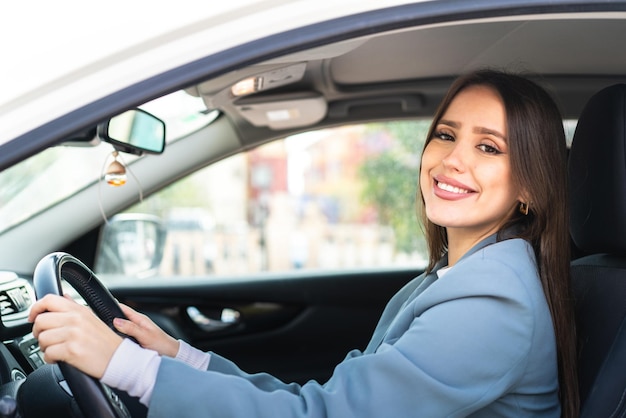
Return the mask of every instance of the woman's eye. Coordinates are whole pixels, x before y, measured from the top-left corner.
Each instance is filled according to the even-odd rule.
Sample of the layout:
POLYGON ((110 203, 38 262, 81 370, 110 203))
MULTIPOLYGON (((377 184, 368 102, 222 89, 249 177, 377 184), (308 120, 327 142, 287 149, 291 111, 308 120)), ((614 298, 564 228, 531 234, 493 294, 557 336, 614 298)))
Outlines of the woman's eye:
POLYGON ((481 144, 477 147, 482 151, 489 154, 502 154, 502 152, 496 148, 490 145, 486 144, 481 144))
POLYGON ((434 133, 434 137, 445 141, 454 141, 454 137, 446 133, 438 131, 434 133))

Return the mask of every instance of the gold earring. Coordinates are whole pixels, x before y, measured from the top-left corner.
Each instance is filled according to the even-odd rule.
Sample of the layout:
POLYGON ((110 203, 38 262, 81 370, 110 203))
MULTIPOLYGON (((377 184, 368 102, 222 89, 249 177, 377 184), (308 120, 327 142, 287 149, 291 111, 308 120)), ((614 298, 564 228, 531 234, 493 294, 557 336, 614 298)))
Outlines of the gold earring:
POLYGON ((528 215, 529 211, 529 204, 524 202, 520 202, 519 209, 520 213, 521 213, 524 215, 528 215))

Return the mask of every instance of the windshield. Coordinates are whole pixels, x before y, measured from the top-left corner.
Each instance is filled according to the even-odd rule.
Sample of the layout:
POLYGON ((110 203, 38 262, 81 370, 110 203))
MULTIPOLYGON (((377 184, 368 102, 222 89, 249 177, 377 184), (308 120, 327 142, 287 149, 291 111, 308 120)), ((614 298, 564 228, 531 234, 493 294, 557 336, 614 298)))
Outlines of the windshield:
MULTIPOLYGON (((3 186, 0 190, 0 233, 8 229, 59 202, 98 180, 103 174, 105 164, 111 162, 110 156, 114 148, 109 144, 103 142, 95 146, 59 146, 48 149, 0 173, 0 182, 3 186), (58 181, 65 178, 69 181, 58 181)), ((172 142, 208 124, 217 117, 217 112, 205 113, 205 107, 201 99, 180 91, 146 103, 141 108, 164 120, 166 124, 167 142, 172 142)), ((137 157, 125 154, 122 160, 129 162, 137 157)))

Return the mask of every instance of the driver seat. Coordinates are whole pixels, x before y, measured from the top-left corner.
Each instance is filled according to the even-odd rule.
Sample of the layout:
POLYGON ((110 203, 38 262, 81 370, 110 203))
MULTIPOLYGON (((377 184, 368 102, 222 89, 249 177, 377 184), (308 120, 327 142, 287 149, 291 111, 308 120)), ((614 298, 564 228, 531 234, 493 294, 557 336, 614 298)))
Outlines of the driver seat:
POLYGON ((575 248, 581 256, 571 263, 572 288, 575 300, 575 309, 579 347, 578 371, 581 406, 581 418, 613 417, 626 415, 626 84, 617 84, 599 91, 589 100, 579 119, 570 152, 568 169, 571 214, 570 231, 575 248))

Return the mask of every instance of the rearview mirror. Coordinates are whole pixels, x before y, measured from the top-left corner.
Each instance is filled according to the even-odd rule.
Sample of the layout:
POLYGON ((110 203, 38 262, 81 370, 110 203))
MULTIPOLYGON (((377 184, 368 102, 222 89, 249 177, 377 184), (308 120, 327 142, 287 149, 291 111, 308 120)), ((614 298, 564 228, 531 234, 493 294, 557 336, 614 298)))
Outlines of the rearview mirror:
POLYGON ((164 151, 165 145, 165 123, 155 116, 141 109, 132 109, 110 119, 98 127, 98 135, 104 141, 110 143, 119 151, 140 155, 144 153, 160 154, 164 151))

